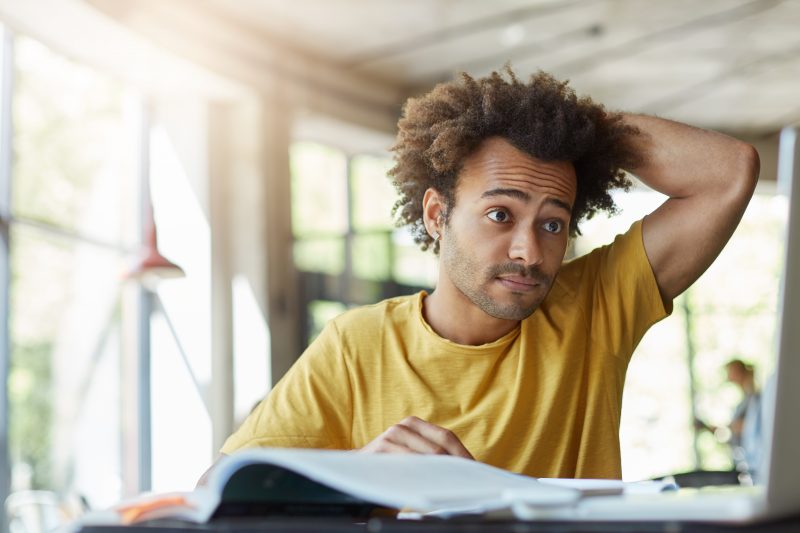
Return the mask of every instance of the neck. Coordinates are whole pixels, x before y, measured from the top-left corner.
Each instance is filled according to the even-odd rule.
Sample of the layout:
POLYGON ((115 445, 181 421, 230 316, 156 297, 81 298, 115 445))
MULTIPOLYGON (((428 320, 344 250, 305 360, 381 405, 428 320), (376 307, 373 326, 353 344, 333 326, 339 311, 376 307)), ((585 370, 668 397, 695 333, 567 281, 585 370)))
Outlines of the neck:
POLYGON ((487 314, 454 288, 457 294, 444 290, 440 286, 423 301, 423 317, 433 330, 441 337, 461 345, 479 345, 492 342, 504 336, 518 326, 520 322, 516 320, 498 319, 487 314))

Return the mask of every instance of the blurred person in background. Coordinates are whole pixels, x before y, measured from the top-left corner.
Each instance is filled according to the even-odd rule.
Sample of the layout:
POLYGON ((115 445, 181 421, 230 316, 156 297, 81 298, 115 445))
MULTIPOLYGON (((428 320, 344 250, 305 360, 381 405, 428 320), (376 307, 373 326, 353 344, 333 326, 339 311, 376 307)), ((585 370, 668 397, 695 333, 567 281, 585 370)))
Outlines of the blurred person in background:
POLYGON ((735 468, 739 471, 754 475, 761 460, 762 448, 761 442, 762 424, 761 393, 756 388, 754 366, 737 358, 729 361, 725 366, 727 381, 737 386, 742 394, 742 398, 735 408, 730 421, 726 428, 722 428, 710 425, 700 420, 695 421, 697 427, 714 433, 720 440, 727 441, 730 447, 735 468))

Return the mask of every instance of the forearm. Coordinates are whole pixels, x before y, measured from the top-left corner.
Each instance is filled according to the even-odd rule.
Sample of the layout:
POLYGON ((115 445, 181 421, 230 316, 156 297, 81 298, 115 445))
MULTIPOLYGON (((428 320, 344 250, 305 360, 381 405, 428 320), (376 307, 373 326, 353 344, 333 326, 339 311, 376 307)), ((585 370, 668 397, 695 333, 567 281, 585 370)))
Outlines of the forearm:
POLYGON ((748 144, 723 134, 655 117, 631 114, 624 114, 625 122, 639 129, 643 134, 634 138, 634 144, 641 156, 640 164, 634 168, 627 169, 648 186, 672 198, 688 198, 699 195, 718 195, 739 194, 749 197, 758 175, 758 153, 748 144))
POLYGON ((663 299, 668 301, 680 294, 702 274, 719 254, 737 226, 753 192, 758 175, 759 163, 757 152, 748 144, 725 135, 658 118, 639 115, 624 115, 624 120, 642 133, 631 138, 634 148, 639 154, 639 163, 633 168, 627 169, 648 186, 668 196, 668 200, 655 211, 646 217, 642 226, 644 246, 663 299))

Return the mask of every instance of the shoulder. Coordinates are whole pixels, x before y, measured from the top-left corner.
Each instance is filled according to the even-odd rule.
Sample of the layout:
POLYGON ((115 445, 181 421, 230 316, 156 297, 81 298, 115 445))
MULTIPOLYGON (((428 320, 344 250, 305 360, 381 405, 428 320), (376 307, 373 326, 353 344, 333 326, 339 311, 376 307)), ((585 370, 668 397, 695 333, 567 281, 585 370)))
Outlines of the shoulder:
POLYGON ((642 220, 633 223, 627 232, 617 235, 611 243, 596 248, 586 254, 566 262, 561 269, 556 280, 556 284, 562 291, 574 296, 581 287, 590 288, 594 283, 607 281, 611 275, 618 276, 623 272, 625 276, 638 272, 651 276, 652 269, 645 253, 642 236, 642 220))
POLYGON ((306 349, 298 361, 302 365, 319 365, 321 360, 326 364, 338 364, 342 359, 347 360, 363 352, 373 352, 376 346, 379 346, 387 330, 402 330, 411 320, 423 293, 392 298, 370 305, 362 306, 346 311, 328 322, 317 337, 306 349))
POLYGON ((550 314, 566 321, 582 319, 594 346, 607 352, 618 355, 627 360, 649 327, 669 314, 672 308, 666 306, 661 297, 652 268, 646 254, 642 237, 642 225, 640 221, 634 223, 626 233, 617 236, 612 243, 596 248, 587 254, 565 264, 559 273, 550 295, 545 303, 550 314))
POLYGON ((331 321, 331 325, 340 336, 350 337, 355 335, 373 334, 388 326, 395 328, 409 322, 417 313, 423 293, 401 296, 384 300, 374 304, 362 306, 346 311, 331 321))

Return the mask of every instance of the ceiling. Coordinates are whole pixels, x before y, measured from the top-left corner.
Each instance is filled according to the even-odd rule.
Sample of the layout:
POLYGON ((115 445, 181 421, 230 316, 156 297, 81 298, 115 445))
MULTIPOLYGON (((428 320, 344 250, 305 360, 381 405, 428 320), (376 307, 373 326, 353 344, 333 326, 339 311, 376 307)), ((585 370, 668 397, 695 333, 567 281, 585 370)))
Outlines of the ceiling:
MULTIPOLYGON (((756 135, 773 133, 785 124, 800 122, 800 0, 506 0, 489 2, 477 0, 139 0, 121 12, 116 0, 88 0, 92 5, 130 23, 137 11, 170 4, 174 22, 182 16, 200 18, 217 28, 227 28, 262 43, 262 48, 324 66, 333 78, 350 76, 373 88, 372 92, 385 90, 399 104, 407 95, 417 93, 461 70, 483 75, 510 62, 520 77, 542 69, 569 80, 579 94, 589 94, 611 108, 656 114, 726 131, 756 135)), ((176 21, 172 31, 179 34, 183 29, 176 21)))

